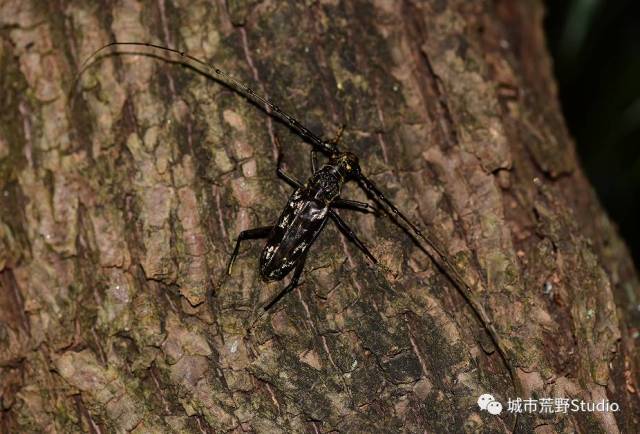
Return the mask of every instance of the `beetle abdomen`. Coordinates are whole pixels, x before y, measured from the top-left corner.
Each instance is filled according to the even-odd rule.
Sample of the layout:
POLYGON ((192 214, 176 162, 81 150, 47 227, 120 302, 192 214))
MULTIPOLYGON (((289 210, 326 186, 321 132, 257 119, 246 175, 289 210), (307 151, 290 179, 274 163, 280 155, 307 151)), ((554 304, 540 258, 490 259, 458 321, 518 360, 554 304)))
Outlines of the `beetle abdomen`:
POLYGON ((262 252, 260 260, 260 269, 261 277, 267 281, 283 279, 306 254, 310 246, 316 238, 326 222, 329 209, 327 205, 309 197, 309 192, 304 186, 293 193, 274 227, 262 252))

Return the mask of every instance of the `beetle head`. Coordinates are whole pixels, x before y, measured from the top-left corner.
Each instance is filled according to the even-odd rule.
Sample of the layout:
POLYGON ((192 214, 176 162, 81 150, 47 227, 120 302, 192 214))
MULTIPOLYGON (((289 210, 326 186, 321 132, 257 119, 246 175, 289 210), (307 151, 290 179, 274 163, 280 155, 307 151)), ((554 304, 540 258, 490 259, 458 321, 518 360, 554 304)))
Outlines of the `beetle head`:
POLYGON ((338 169, 345 181, 351 179, 357 179, 360 174, 360 169, 358 157, 354 154, 350 152, 339 152, 331 157, 330 164, 335 165, 338 169))

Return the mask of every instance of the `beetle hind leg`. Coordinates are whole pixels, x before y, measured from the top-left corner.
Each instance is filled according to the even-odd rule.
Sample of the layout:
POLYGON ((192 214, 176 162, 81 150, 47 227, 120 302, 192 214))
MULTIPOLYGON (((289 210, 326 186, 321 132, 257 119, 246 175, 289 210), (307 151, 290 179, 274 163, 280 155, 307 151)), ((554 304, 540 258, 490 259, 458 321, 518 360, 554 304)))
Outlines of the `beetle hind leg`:
POLYGON ((267 311, 272 307, 287 294, 293 290, 298 285, 300 277, 304 268, 305 263, 306 259, 306 255, 300 259, 294 270, 294 273, 289 284, 278 293, 264 308, 265 311, 267 311))
POLYGON ((227 274, 230 275, 232 267, 239 252, 240 243, 245 240, 251 239, 255 239, 266 238, 269 234, 273 228, 273 226, 267 226, 246 230, 241 232, 237 238, 234 250, 230 258, 229 262, 227 266, 227 274))

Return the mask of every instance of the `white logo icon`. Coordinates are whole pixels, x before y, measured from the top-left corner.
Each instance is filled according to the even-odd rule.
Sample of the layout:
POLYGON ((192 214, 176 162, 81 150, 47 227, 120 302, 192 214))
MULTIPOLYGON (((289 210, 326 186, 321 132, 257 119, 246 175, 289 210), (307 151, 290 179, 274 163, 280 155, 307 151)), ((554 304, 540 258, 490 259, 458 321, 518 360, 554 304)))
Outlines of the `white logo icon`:
POLYGON ((496 401, 491 401, 487 406, 487 410, 490 414, 494 415, 498 415, 501 413, 502 409, 502 405, 500 402, 496 401))
POLYGON ((481 410, 485 410, 489 412, 489 413, 493 415, 497 415, 501 413, 503 408, 501 403, 495 400, 492 394, 482 394, 478 399, 477 403, 481 410))

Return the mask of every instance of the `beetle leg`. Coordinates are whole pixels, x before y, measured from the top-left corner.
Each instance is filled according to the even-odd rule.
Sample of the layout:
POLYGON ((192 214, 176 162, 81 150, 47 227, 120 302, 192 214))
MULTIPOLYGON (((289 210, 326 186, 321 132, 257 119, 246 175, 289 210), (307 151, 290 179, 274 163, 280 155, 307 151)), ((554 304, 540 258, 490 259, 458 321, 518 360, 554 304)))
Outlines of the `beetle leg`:
POLYGON ((364 212, 371 213, 376 214, 374 215, 379 215, 379 210, 371 204, 347 199, 338 198, 332 202, 332 206, 342 208, 349 208, 364 212))
POLYGON ((345 128, 346 128, 346 124, 342 124, 339 129, 335 137, 329 142, 332 144, 336 147, 337 147, 341 139, 345 128))
POLYGON ((373 256, 366 246, 361 242, 356 235, 340 217, 336 212, 330 209, 329 214, 338 227, 342 233, 362 251, 374 264, 378 263, 377 259, 373 256))
POLYGON ((276 172, 278 176, 279 176, 293 187, 298 188, 302 187, 302 183, 298 181, 294 178, 286 173, 282 168, 282 154, 280 151, 280 143, 278 138, 276 134, 274 137, 278 154, 277 159, 277 168, 276 172))
POLYGON ((238 254, 241 241, 252 239, 266 238, 269 234, 273 228, 273 226, 267 226, 246 230, 241 232, 237 238, 235 247, 228 264, 227 269, 227 274, 230 275, 232 267, 238 254))
POLYGON ((311 168, 313 173, 315 173, 317 170, 318 163, 317 162, 317 150, 314 148, 312 148, 311 153, 311 168))
POLYGON ((279 176, 294 188, 300 188, 304 185, 289 175, 282 169, 280 165, 281 163, 281 159, 282 158, 278 157, 278 166, 276 172, 278 176, 279 176))
POLYGON ((306 261, 306 253, 305 256, 301 258, 295 268, 294 273, 289 284, 276 295, 264 308, 265 311, 269 310, 276 303, 283 297, 290 292, 297 286, 306 261))
MULTIPOLYGON (((338 145, 340 141, 346 126, 344 123, 339 129, 334 138, 327 142, 329 146, 335 148, 337 151, 338 145)), ((311 168, 313 173, 317 172, 318 167, 317 156, 318 148, 314 147, 311 151, 311 168)))

